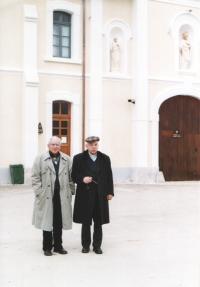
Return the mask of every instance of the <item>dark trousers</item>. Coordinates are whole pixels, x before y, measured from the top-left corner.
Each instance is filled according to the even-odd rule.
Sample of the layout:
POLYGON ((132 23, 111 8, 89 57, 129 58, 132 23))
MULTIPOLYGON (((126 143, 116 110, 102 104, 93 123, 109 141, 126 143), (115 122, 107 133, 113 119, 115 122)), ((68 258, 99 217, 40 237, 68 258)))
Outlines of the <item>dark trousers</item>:
MULTIPOLYGON (((99 200, 98 195, 98 191, 96 191, 95 194, 94 204, 93 215, 94 226, 93 237, 93 242, 92 244, 94 248, 98 248, 101 247, 103 234, 102 231, 101 219, 100 208, 99 200)), ((81 238, 82 246, 85 248, 89 248, 89 247, 91 243, 91 229, 90 224, 82 224, 81 238)))
POLYGON ((59 192, 55 192, 54 190, 53 207, 54 207, 53 216, 53 231, 44 231, 43 229, 43 250, 52 250, 53 245, 54 247, 54 249, 60 250, 62 247, 62 220, 61 207, 60 196, 59 192))

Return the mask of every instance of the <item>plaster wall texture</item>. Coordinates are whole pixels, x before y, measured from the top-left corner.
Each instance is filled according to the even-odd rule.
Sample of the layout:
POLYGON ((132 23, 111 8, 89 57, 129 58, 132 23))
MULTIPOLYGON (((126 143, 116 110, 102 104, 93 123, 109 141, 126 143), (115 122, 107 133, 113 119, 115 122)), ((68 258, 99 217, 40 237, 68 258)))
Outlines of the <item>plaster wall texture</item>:
POLYGON ((2 0, 0 3, 0 37, 1 41, 0 50, 0 63, 1 67, 12 67, 22 68, 22 52, 23 44, 22 40, 23 34, 23 3, 15 2, 8 0, 2 0))
POLYGON ((6 167, 10 164, 21 163, 22 159, 21 157, 22 149, 22 127, 21 123, 22 119, 22 101, 21 97, 22 91, 21 85, 22 81, 22 75, 4 74, 0 73, 0 84, 1 88, 0 99, 0 113, 1 117, 0 124, 0 138, 2 139, 1 144, 1 158, 0 163, 1 167, 6 167))
POLYGON ((102 138, 103 146, 103 152, 107 153, 111 158, 113 166, 131 166, 131 112, 132 104, 127 101, 129 94, 130 96, 131 83, 125 82, 127 83, 121 82, 103 81, 103 119, 102 128, 103 134, 102 138))

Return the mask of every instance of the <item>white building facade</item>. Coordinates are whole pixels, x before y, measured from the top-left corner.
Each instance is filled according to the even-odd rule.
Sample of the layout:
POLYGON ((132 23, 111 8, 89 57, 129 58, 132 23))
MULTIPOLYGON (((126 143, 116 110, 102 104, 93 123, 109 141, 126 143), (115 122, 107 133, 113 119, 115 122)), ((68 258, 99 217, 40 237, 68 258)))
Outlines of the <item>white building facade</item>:
POLYGON ((122 1, 108 0, 83 0, 60 1, 44 0, 38 1, 32 0, 17 2, 13 0, 5 0, 0 2, 0 14, 1 28, 0 65, 0 132, 1 144, 0 183, 11 183, 9 165, 22 163, 24 165, 26 182, 30 181, 30 172, 35 156, 47 149, 48 140, 53 134, 62 137, 64 151, 72 157, 76 154, 82 152, 84 137, 95 135, 100 137, 100 150, 110 156, 115 181, 131 181, 135 183, 161 182, 165 180, 200 180, 200 28, 200 4, 198 0, 126 0, 122 1), (180 67, 180 43, 183 32, 187 32, 190 57, 190 62, 187 68, 180 67), (119 48, 116 54, 116 70, 112 69, 113 61, 111 49, 115 38, 119 48), (176 110, 166 102, 175 96, 178 106, 186 105, 182 111, 176 110), (186 164, 182 175, 178 174, 179 166, 183 166, 180 157, 186 164), (169 151, 164 147, 165 137, 170 141, 169 151), (174 127, 163 127, 172 119, 174 119, 174 127), (185 129, 185 121, 196 127, 194 130, 189 127, 185 129), (169 112, 165 113, 164 103, 168 104, 169 112), (43 131, 37 129, 40 122, 43 131), (85 74, 83 74, 83 63, 85 63, 85 74), (161 127, 160 118, 164 119, 161 127), (168 171, 173 169, 173 175, 168 171), (166 160, 167 166, 162 165, 166 160), (195 151, 189 153, 190 148, 195 151), (85 59, 83 52, 85 48, 85 59), (180 116, 184 112, 184 117, 180 116))

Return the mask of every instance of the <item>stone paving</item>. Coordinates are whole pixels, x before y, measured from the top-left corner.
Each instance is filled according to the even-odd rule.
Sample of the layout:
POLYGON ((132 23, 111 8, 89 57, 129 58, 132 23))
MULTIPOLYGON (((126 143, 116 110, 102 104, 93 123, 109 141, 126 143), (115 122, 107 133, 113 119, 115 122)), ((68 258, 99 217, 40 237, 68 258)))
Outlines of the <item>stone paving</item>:
POLYGON ((34 197, 31 187, 27 185, 0 185, 0 287, 10 286, 15 287, 87 287, 178 287, 199 287, 199 202, 200 182, 169 182, 171 183, 138 185, 130 184, 115 184, 115 196, 110 204, 111 223, 103 226, 104 237, 102 247, 104 253, 98 256, 92 251, 87 254, 81 254, 80 237, 81 226, 73 223, 73 229, 69 231, 64 231, 63 240, 63 247, 69 251, 67 255, 56 254, 50 257, 44 256, 41 248, 42 238, 42 232, 31 225, 31 220, 34 197))

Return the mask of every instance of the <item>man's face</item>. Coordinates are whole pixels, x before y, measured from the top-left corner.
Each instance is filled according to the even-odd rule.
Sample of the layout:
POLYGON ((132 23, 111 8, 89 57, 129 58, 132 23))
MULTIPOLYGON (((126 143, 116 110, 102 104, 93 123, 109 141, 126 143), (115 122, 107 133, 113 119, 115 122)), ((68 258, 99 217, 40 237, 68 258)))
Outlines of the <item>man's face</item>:
POLYGON ((98 150, 98 141, 93 141, 95 142, 88 142, 86 145, 86 147, 91 154, 96 154, 98 150))
POLYGON ((53 139, 53 141, 52 139, 48 145, 49 150, 54 154, 56 154, 60 151, 61 147, 60 141, 55 139, 53 139))

